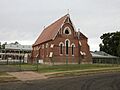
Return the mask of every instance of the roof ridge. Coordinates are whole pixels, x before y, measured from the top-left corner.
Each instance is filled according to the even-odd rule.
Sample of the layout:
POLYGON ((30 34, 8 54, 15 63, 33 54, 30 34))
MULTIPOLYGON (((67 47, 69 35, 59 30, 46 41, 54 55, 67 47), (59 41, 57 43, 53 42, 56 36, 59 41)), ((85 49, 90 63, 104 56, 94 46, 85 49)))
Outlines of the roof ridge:
POLYGON ((68 15, 67 13, 66 15, 65 15, 58 19, 54 21, 52 21, 54 22, 48 25, 48 26, 43 29, 44 30, 48 28, 52 25, 59 21, 60 20, 64 17, 68 15))

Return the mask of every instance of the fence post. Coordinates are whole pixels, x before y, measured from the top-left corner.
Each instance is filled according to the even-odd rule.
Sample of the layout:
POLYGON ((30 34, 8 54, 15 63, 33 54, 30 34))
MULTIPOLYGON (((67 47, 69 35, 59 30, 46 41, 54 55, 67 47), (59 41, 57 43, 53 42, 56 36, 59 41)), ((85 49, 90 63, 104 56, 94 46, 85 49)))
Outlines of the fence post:
POLYGON ((7 66, 8 64, 8 55, 7 57, 7 66))
POLYGON ((20 52, 19 50, 18 60, 19 58, 20 62, 20 65, 19 63, 20 67, 20 72, 22 70, 21 67, 21 60, 20 55, 21 57, 20 52))
POLYGON ((38 65, 39 61, 37 57, 36 60, 37 58, 37 66, 36 70, 38 71, 38 65))
POLYGON ((21 70, 22 72, 21 65, 21 60, 19 56, 20 63, 19 61, 20 72, 21 70))

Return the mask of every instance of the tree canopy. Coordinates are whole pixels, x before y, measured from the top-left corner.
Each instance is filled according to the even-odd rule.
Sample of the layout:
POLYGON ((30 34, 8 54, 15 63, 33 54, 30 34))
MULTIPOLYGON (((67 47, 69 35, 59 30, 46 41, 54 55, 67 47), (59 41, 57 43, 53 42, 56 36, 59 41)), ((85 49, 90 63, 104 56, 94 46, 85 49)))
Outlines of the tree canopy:
MULTIPOLYGON (((5 49, 5 45, 7 45, 7 42, 6 42, 2 44, 1 43, 0 41, 0 49, 5 49)), ((9 43, 12 44, 17 45, 21 43, 18 42, 16 41, 13 43, 9 43)))
POLYGON ((0 48, 5 49, 5 45, 7 45, 7 42, 6 42, 0 46, 2 47, 0 48))
POLYGON ((107 33, 103 34, 100 38, 102 39, 102 43, 98 46, 100 46, 100 51, 103 51, 107 53, 115 56, 119 56, 120 58, 120 32, 116 31, 118 32, 107 33))

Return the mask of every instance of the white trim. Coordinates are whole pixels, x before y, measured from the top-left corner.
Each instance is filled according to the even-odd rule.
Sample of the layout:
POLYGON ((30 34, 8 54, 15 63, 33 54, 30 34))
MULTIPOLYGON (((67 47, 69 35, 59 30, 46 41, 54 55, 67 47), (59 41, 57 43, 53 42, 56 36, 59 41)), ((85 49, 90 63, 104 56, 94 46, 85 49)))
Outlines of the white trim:
POLYGON ((74 55, 75 54, 71 55, 74 56, 74 55))
POLYGON ((64 28, 63 33, 66 35, 71 35, 71 30, 68 26, 64 28), (69 31, 69 34, 65 34, 66 29, 67 30, 69 31))
POLYGON ((80 54, 85 56, 87 54, 84 52, 80 51, 80 54))
POLYGON ((61 42, 59 44, 59 53, 61 57, 63 54, 63 48, 64 44, 65 43, 61 42), (62 45, 62 55, 61 52, 61 43, 62 45))
POLYGON ((53 52, 50 52, 49 57, 52 58, 53 56, 53 52))
POLYGON ((67 57, 69 54, 69 53, 70 41, 71 40, 67 39, 65 41, 65 53, 67 57), (66 54, 66 41, 68 41, 68 54, 66 54))
POLYGON ((84 52, 80 51, 80 54, 83 55, 83 53, 84 52))
POLYGON ((60 56, 63 56, 63 54, 60 54, 60 56))
POLYGON ((52 44, 51 43, 50 48, 53 48, 54 46, 54 44, 52 44))
MULTIPOLYGON (((58 30, 59 32, 60 28, 61 30, 65 22, 65 20, 68 18, 66 17, 63 22, 61 26, 58 30)), ((53 38, 52 40, 54 40, 58 33, 56 33, 56 34, 53 38)))
POLYGON ((71 48, 73 44, 75 48, 75 44, 73 42, 71 45, 71 48))
POLYGON ((51 44, 50 48, 53 48, 54 46, 54 44, 51 44))
POLYGON ((68 47, 70 47, 70 40, 68 39, 66 39, 65 42, 65 47, 66 45, 66 41, 68 40, 68 47))
POLYGON ((38 54, 34 57, 38 57, 39 55, 38 54))
POLYGON ((84 57, 86 54, 84 51, 83 53, 84 57))
POLYGON ((46 42, 46 48, 50 47, 49 46, 48 42, 47 44, 46 42))
MULTIPOLYGON (((73 46, 73 53, 72 56, 74 56, 74 48, 75 48, 75 44, 73 43, 71 44, 71 47, 73 46)), ((72 49, 72 48, 71 48, 72 49)), ((72 51, 72 50, 71 51, 72 51)))
POLYGON ((64 47, 64 43, 62 42, 60 42, 59 45, 59 47, 61 43, 64 47))
POLYGON ((74 28, 74 32, 77 32, 75 26, 72 21, 70 17, 69 17, 72 24, 71 26, 74 28))
POLYGON ((82 46, 81 41, 79 41, 79 45, 82 46))
POLYGON ((44 49, 44 44, 42 44, 42 49, 44 49))

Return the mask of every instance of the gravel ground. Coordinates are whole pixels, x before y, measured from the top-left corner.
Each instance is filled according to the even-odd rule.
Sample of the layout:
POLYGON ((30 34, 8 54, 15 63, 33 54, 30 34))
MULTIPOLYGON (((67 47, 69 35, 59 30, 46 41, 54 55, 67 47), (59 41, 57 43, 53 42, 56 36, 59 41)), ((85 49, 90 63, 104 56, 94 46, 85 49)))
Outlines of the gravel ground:
POLYGON ((0 86, 0 90, 120 90, 120 73, 108 73, 106 74, 99 74, 86 76, 82 76, 69 78, 60 78, 41 80, 30 81, 22 82, 17 82, 1 83, 0 86))

